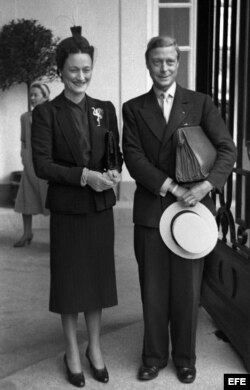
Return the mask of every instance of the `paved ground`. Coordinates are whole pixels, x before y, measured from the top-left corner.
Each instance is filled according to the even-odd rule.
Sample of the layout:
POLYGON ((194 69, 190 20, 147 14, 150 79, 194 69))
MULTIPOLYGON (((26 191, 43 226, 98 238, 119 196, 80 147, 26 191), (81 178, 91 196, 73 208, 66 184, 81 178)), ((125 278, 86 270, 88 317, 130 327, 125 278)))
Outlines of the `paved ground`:
MULTIPOLYGON (((31 245, 25 248, 13 248, 13 244, 21 232, 21 218, 11 210, 0 209, 0 324, 0 390, 63 390, 74 388, 66 383, 62 360, 64 348, 59 316, 48 312, 49 278, 49 245, 48 218, 38 217, 34 218, 34 239, 31 245)), ((81 345, 82 359, 86 380, 86 389, 97 389, 102 388, 118 390, 137 389, 166 389, 173 390, 187 387, 177 381, 171 361, 167 368, 161 371, 157 379, 148 383, 141 383, 136 380, 136 373, 140 358, 143 328, 137 270, 132 247, 133 237, 130 206, 126 209, 120 204, 115 211, 116 231, 116 263, 119 303, 117 307, 104 311, 103 320, 103 348, 105 352, 105 360, 109 369, 111 379, 108 385, 100 385, 92 379, 84 354, 86 343, 86 331, 82 317, 79 322, 79 340, 81 345)), ((241 360, 229 344, 217 339, 214 333, 216 329, 213 321, 201 307, 200 311, 197 344, 197 380, 188 388, 210 390, 223 389, 223 373, 246 373, 241 360)))

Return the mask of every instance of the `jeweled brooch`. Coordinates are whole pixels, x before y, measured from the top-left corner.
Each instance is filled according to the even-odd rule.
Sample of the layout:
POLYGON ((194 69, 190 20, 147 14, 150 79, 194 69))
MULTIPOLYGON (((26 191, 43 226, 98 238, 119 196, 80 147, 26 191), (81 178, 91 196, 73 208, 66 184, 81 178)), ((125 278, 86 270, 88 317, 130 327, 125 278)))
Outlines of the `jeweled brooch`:
POLYGON ((104 111, 103 109, 99 108, 92 107, 94 117, 95 116, 96 116, 97 124, 97 126, 100 126, 101 124, 100 122, 103 117, 104 111))

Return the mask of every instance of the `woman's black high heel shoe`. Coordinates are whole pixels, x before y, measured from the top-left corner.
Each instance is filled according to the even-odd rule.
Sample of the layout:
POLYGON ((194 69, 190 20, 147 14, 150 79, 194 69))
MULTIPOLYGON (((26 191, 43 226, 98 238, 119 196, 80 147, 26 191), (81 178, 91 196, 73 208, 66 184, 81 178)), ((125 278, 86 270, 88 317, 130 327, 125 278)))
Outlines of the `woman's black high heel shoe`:
POLYGON ((79 373, 72 373, 68 365, 67 358, 66 354, 64 354, 64 363, 66 368, 67 378, 69 382, 70 383, 75 386, 78 387, 84 387, 85 385, 85 378, 83 372, 79 373))
POLYGON ((27 245, 31 245, 30 244, 33 238, 33 233, 30 237, 22 238, 13 245, 15 247, 23 247, 27 245))
POLYGON ((105 367, 101 369, 97 369, 93 364, 90 358, 89 352, 89 348, 87 348, 85 354, 87 359, 88 359, 91 370, 92 370, 93 378, 98 381, 103 383, 107 383, 109 380, 109 375, 106 367, 105 367))

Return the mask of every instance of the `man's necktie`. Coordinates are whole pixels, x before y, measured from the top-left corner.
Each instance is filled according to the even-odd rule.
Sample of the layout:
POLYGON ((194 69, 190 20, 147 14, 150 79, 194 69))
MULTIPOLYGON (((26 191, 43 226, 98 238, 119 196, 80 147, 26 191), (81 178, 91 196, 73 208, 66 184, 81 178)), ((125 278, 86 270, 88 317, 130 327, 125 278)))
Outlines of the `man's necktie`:
POLYGON ((172 98, 171 95, 167 94, 166 96, 163 92, 160 96, 161 98, 161 102, 163 115, 166 121, 166 123, 168 123, 171 107, 171 103, 170 99, 172 98))

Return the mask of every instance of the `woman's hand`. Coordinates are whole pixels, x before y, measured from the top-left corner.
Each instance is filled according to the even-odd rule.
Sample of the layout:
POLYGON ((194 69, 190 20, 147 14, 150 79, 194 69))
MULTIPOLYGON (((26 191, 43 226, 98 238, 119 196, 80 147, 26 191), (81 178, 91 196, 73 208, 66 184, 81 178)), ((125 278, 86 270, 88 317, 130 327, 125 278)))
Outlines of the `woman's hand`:
MULTIPOLYGON (((183 202, 185 206, 195 206, 197 202, 198 202, 204 198, 213 188, 212 184, 208 181, 204 181, 193 185, 192 186, 191 188, 186 190, 186 192, 182 194, 183 195, 177 197, 179 201, 183 202)), ((176 197, 177 195, 177 190, 176 192, 176 197)))
POLYGON ((103 173, 103 176, 107 179, 112 181, 114 185, 118 183, 119 182, 121 177, 120 173, 116 170, 108 170, 108 171, 103 173))
POLYGON ((106 176, 99 172, 98 171, 88 170, 87 176, 86 179, 86 183, 94 190, 98 192, 102 192, 103 191, 111 188, 114 186, 114 182, 106 176))

